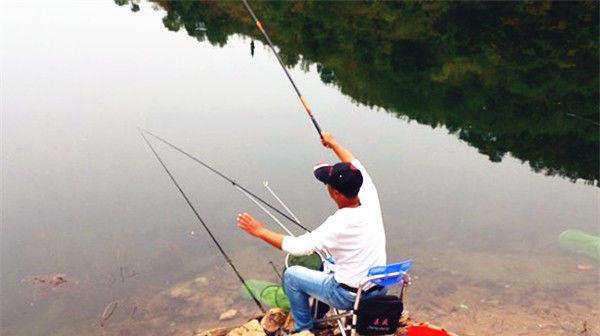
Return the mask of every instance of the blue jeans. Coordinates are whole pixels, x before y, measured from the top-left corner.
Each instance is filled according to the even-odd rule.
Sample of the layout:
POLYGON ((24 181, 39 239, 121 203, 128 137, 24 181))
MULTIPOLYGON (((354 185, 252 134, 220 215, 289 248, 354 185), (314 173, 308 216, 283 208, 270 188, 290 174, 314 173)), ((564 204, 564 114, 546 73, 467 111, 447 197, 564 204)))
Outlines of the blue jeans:
MULTIPOLYGON (((346 310, 352 309, 356 296, 356 294, 341 287, 339 283, 334 279, 333 273, 326 273, 309 269, 301 266, 290 266, 284 273, 283 285, 291 306, 291 313, 295 323, 295 331, 300 331, 313 328, 313 320, 309 304, 309 297, 313 297, 335 308, 346 310)), ((366 298, 385 295, 388 289, 384 288, 364 295, 362 298, 366 298)))

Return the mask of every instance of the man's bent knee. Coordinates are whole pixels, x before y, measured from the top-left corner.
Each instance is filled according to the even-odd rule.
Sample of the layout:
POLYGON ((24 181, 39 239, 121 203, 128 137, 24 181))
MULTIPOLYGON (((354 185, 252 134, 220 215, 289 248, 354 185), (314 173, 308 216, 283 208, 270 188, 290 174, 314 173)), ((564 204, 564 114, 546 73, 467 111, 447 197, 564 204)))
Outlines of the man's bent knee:
POLYGON ((296 265, 295 265, 288 267, 284 272, 283 276, 283 280, 284 286, 295 286, 295 280, 299 277, 302 272, 304 267, 296 265))
POLYGON ((283 275, 284 281, 290 280, 297 277, 298 273, 300 272, 299 268, 301 268, 301 266, 295 265, 289 267, 285 270, 283 275))

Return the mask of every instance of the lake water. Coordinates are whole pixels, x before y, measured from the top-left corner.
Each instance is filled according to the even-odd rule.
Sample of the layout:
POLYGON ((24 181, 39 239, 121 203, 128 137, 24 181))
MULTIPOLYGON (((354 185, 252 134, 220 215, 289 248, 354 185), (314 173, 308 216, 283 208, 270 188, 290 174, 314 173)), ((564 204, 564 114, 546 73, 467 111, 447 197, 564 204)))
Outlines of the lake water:
MULTIPOLYGON (((318 160, 336 160, 322 145, 272 52, 257 39, 253 56, 246 30, 256 34, 250 22, 243 32, 231 27, 214 33, 209 23, 197 29, 218 35, 210 42, 164 28, 165 10, 142 2, 140 11, 135 13, 110 1, 3 1, 1 6, 2 36, 2 128, 1 335, 68 335, 87 334, 176 335, 219 324, 219 313, 233 306, 240 310, 239 321, 259 311, 239 296, 239 283, 139 135, 137 126, 147 128, 223 171, 256 193, 269 197, 262 184, 266 179, 309 228, 316 228, 335 208, 324 189, 312 176, 312 167, 318 160), (202 310, 173 293, 173 289, 194 279, 211 287, 202 293, 202 310), (68 282, 56 289, 32 284, 34 276, 63 273, 68 282), (105 306, 116 299, 120 304, 106 327, 100 327, 97 320, 105 306), (223 44, 217 38, 229 36, 223 44)), ((307 59, 289 68, 321 126, 354 152, 369 170, 379 190, 386 228, 389 261, 414 259, 414 281, 407 306, 416 319, 428 320, 463 334, 574 334, 586 326, 590 334, 600 334, 600 265, 585 257, 559 249, 558 235, 570 227, 599 234, 599 212, 597 118, 597 70, 591 81, 596 96, 564 96, 560 102, 574 118, 551 112, 537 114, 524 108, 555 97, 541 94, 533 104, 523 97, 509 109, 501 103, 512 99, 509 94, 495 101, 498 110, 468 97, 439 99, 439 92, 458 83, 443 83, 428 95, 410 91, 427 86, 406 79, 405 87, 393 87, 387 78, 351 78, 369 65, 358 62, 354 71, 329 70, 344 53, 322 56, 302 44, 284 59, 288 62, 299 49, 307 59), (468 117, 458 113, 477 103, 479 112, 468 117), (530 136, 520 129, 524 125, 533 129, 530 136)), ((283 255, 241 232, 235 225, 236 214, 247 210, 275 230, 279 228, 233 187, 190 160, 158 142, 153 142, 203 217, 246 278, 276 280, 270 261, 281 267, 283 255)), ((273 41, 286 29, 273 23, 273 41)))

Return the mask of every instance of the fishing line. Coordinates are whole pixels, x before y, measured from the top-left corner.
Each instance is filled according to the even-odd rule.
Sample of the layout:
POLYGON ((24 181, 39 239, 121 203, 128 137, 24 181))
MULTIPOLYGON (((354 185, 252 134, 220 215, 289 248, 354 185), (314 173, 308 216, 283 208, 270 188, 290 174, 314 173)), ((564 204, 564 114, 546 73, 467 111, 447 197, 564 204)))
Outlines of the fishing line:
POLYGON ((144 140, 151 150, 156 158, 169 176, 172 181, 179 191, 195 215, 217 247, 238 278, 242 283, 260 310, 264 313, 266 312, 262 305, 251 290, 242 276, 234 265, 232 261, 217 240, 197 211, 181 187, 158 154, 155 149, 146 137, 143 130, 139 128, 140 133, 144 140))
POLYGON ((307 232, 311 231, 305 227, 300 223, 269 203, 247 189, 232 179, 228 177, 209 165, 192 155, 187 152, 164 139, 153 133, 144 129, 140 129, 140 131, 148 134, 179 152, 193 160, 230 183, 239 190, 246 195, 249 195, 256 200, 257 200, 277 213, 290 221, 307 232))
POLYGON ((246 0, 242 0, 246 8, 252 17, 256 24, 258 28, 265 38, 271 50, 272 50, 290 82, 300 100, 302 105, 310 118, 319 135, 323 140, 321 128, 314 117, 310 108, 306 100, 301 93, 298 88, 284 64, 279 54, 276 50, 270 38, 263 27, 261 23, 256 16, 254 12, 246 0))

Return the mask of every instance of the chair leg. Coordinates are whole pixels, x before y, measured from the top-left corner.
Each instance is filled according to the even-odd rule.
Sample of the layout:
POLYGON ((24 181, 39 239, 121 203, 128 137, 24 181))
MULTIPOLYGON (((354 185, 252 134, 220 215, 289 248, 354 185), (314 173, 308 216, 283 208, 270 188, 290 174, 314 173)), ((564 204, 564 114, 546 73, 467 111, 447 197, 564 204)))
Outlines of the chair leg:
POLYGON ((358 318, 359 306, 362 295, 362 287, 359 287, 359 289, 356 296, 353 308, 352 321, 351 336, 356 336, 357 332, 356 333, 356 329, 358 318))
MULTIPOLYGON (((343 323, 342 322, 341 318, 338 318, 337 321, 338 327, 342 336, 347 336, 345 328, 345 324, 343 323)), ((335 315, 339 315, 339 310, 334 308, 333 311, 335 315)))

